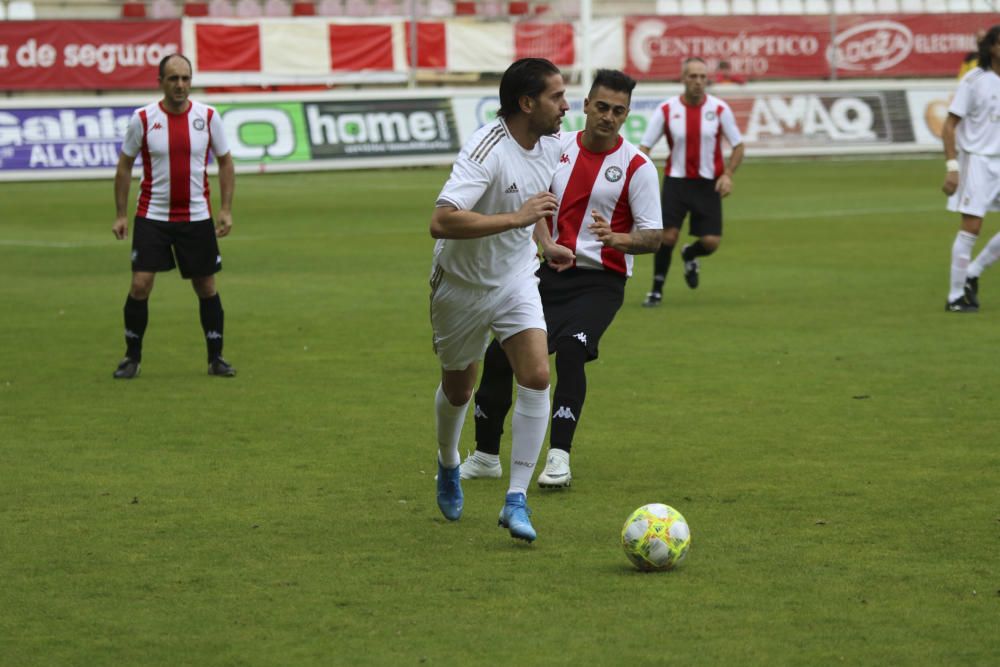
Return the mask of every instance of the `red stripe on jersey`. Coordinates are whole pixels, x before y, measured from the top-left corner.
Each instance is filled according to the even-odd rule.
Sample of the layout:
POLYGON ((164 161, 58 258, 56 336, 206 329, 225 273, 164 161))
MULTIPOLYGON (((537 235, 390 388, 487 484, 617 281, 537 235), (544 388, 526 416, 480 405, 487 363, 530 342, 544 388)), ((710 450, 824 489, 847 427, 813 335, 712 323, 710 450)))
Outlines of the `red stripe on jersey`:
POLYGON ((714 162, 714 176, 716 179, 721 176, 724 170, 721 143, 723 127, 721 121, 723 108, 720 104, 716 110, 717 117, 719 120, 718 130, 715 139, 714 162))
POLYGON ((582 133, 577 138, 579 152, 564 191, 558 212, 558 243, 575 252, 579 231, 588 213, 588 206, 594 183, 606 157, 605 153, 598 154, 592 153, 583 148, 581 141, 582 133))
POLYGON ((170 199, 169 222, 190 221, 191 172, 191 158, 189 124, 188 113, 191 108, 189 104, 188 111, 181 114, 166 113, 168 123, 170 178, 170 199))
POLYGON ((665 176, 668 176, 670 172, 672 161, 674 143, 674 139, 670 129, 669 116, 670 111, 669 104, 665 104, 662 108, 664 116, 664 132, 668 147, 669 150, 666 163, 665 172, 665 176))
POLYGON ((147 140, 147 135, 149 130, 147 115, 145 111, 140 111, 139 116, 141 120, 143 128, 143 134, 141 146, 141 153, 143 165, 143 179, 140 186, 140 195, 136 215, 139 217, 146 217, 148 212, 149 205, 152 194, 152 160, 147 140))
MULTIPOLYGON (((628 165, 622 190, 615 207, 610 224, 612 231, 618 233, 629 233, 632 229, 634 222, 629 197, 630 181, 634 174, 645 162, 642 155, 635 155, 628 165)), ((618 250, 608 247, 602 247, 601 252, 602 265, 607 269, 627 276, 627 266, 624 254, 618 250)))
POLYGON ((701 141, 702 105, 692 107, 685 104, 685 121, 686 125, 685 148, 685 178, 699 178, 701 141))
POLYGON ((208 143, 206 147, 203 172, 204 179, 203 188, 203 194, 208 210, 209 217, 211 218, 212 212, 209 181, 207 168, 209 159, 209 152, 212 146, 212 135, 211 131, 213 114, 213 109, 209 108, 207 115, 207 123, 208 143))

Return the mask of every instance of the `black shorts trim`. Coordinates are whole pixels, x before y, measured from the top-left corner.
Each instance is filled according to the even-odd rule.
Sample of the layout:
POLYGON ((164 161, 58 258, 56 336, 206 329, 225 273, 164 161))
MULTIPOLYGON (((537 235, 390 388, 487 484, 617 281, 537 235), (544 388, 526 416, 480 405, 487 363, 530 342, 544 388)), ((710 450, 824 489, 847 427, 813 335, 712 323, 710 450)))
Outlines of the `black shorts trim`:
POLYGON ((624 300, 626 277, 617 273, 601 270, 573 268, 558 273, 543 263, 537 274, 540 280, 539 289, 544 311, 548 333, 549 352, 553 353, 558 340, 569 338, 579 341, 587 349, 589 361, 597 358, 600 339, 610 325, 624 300))
POLYGON ((716 181, 711 179, 667 177, 663 179, 661 205, 664 229, 681 228, 685 218, 690 213, 689 233, 693 236, 722 236, 722 209, 721 196, 715 190, 716 181))
POLYGON ((187 279, 211 275, 223 269, 213 219, 185 222, 165 222, 135 216, 133 227, 131 262, 133 271, 152 272, 166 272, 178 267, 183 278, 187 279))

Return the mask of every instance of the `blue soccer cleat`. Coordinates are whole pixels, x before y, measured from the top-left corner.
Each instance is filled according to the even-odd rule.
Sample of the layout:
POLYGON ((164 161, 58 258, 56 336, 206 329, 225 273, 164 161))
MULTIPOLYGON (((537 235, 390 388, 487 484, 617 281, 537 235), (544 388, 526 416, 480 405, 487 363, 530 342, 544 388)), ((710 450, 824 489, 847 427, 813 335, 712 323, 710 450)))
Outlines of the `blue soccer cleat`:
POLYGON ((508 529, 512 537, 530 542, 536 539, 536 532, 531 523, 530 518, 531 511, 526 504, 526 496, 522 493, 508 493, 505 498, 505 504, 499 515, 498 525, 508 529))
POLYGON ((437 487, 437 503, 443 515, 450 521, 456 521, 461 517, 464 500, 460 482, 460 466, 450 469, 445 469, 439 460, 438 464, 437 487))

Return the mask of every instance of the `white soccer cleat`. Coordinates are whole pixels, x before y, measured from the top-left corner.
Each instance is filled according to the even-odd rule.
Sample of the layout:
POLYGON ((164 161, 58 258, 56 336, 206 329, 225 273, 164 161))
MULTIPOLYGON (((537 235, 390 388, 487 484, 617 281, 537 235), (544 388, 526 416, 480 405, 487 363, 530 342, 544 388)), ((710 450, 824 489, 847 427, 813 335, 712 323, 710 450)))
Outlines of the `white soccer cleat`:
POLYGON ((563 450, 555 449, 550 449, 547 458, 546 464, 544 469, 538 478, 538 486, 545 488, 561 488, 570 487, 572 478, 569 462, 569 453, 563 450))
POLYGON ((481 462, 472 452, 461 464, 460 469, 460 477, 462 480, 478 478, 500 478, 502 475, 502 467, 498 460, 493 464, 481 462))

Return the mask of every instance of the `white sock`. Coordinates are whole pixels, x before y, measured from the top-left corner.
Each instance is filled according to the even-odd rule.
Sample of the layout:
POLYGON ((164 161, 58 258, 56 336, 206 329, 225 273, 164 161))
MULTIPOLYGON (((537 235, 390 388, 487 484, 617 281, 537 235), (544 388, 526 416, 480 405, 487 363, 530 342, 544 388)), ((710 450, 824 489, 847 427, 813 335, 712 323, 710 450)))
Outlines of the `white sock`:
POLYGON ((455 406, 450 403, 444 393, 440 384, 435 395, 435 404, 436 422, 439 452, 438 456, 443 467, 447 469, 454 468, 460 464, 459 443, 466 413, 470 400, 460 406, 455 406))
POLYGON ((964 286, 973 248, 978 236, 964 231, 959 231, 953 244, 950 278, 950 289, 948 297, 949 302, 955 301, 964 295, 964 286))
POLYGON ((512 444, 509 493, 526 493, 541 451, 548 425, 550 405, 548 388, 541 390, 529 389, 518 384, 512 423, 512 444))
POLYGON ((987 268, 996 262, 1000 257, 1000 232, 991 238, 972 263, 968 266, 967 276, 973 278, 978 278, 983 272, 987 268))

